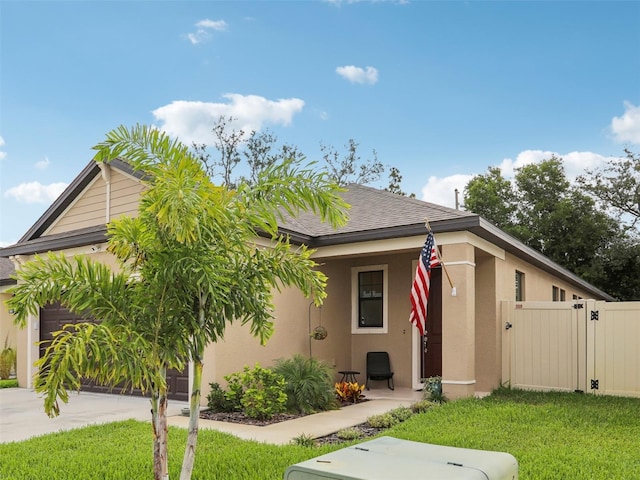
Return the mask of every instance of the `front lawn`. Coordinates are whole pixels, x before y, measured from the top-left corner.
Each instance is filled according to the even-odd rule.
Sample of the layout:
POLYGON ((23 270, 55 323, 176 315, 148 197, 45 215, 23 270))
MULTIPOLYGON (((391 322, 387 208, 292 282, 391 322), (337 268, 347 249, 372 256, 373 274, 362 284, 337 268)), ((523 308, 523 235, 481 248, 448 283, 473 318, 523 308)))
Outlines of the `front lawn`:
MULTIPOLYGON (((510 452, 520 464, 520 480, 539 479, 640 479, 640 399, 615 398, 576 394, 540 393, 501 390, 482 400, 473 399, 451 402, 414 416, 384 433, 398 438, 453 446, 510 452)), ((128 421, 55 434, 11 444, 0 444, 0 479, 133 479, 152 478, 151 438, 149 425, 141 422, 128 421)), ((228 435, 212 431, 201 431, 193 479, 282 479, 285 469, 292 464, 341 448, 335 445, 312 448, 297 446, 273 446, 244 441, 228 435)), ((184 430, 172 428, 170 432, 170 478, 178 478, 186 434, 184 430)))

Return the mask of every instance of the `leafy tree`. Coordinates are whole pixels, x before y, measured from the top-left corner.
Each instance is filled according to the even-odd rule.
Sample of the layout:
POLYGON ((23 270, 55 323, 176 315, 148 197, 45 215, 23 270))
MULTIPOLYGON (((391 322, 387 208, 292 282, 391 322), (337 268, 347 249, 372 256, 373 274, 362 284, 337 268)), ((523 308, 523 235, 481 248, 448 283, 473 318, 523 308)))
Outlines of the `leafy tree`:
POLYGON ((595 255, 592 266, 584 275, 585 279, 621 301, 640 301, 640 252, 640 245, 635 238, 623 234, 612 237, 607 248, 595 255))
POLYGON ((515 205, 515 196, 512 190, 511 182, 502 176, 500 168, 496 167, 490 167, 485 175, 478 175, 472 178, 465 187, 464 192, 464 208, 479 215, 507 231, 513 228, 515 205))
POLYGON ((614 240, 623 235, 614 220, 596 207, 594 200, 570 184, 566 177, 562 160, 555 156, 536 164, 531 164, 517 169, 513 184, 503 178, 498 168, 491 167, 486 175, 473 177, 465 189, 465 207, 484 216, 495 224, 527 245, 539 251, 557 263, 579 275, 592 280, 595 286, 605 289, 612 284, 613 278, 603 278, 602 262, 607 261, 614 240), (595 274, 594 269, 600 269, 601 273, 595 274))
POLYGON ((640 220, 640 156, 625 148, 626 158, 611 158, 606 166, 600 169, 588 170, 585 175, 578 177, 578 183, 601 202, 605 208, 614 208, 619 214, 619 219, 630 218, 629 224, 632 229, 640 220))
POLYGON ((36 382, 36 390, 46 393, 45 408, 49 414, 57 414, 56 399, 67 400, 67 388, 78 388, 80 375, 112 386, 123 380, 152 393, 154 441, 154 478, 167 479, 166 368, 180 368, 187 359, 193 363, 189 430, 180 478, 190 479, 196 452, 204 346, 223 337, 227 322, 237 321, 250 325, 250 331, 264 344, 273 332, 271 297, 274 289, 293 285, 320 304, 325 295, 326 277, 317 269, 308 248, 295 248, 278 232, 277 221, 283 212, 295 216, 300 210, 311 210, 336 227, 346 221, 345 205, 338 195, 338 186, 325 174, 302 165, 299 159, 288 159, 261 170, 254 185, 242 180, 235 189, 214 185, 200 160, 188 148, 155 129, 138 126, 128 130, 122 126, 108 134, 106 140, 95 147, 97 163, 124 157, 134 169, 144 172, 146 189, 141 196, 138 217, 115 220, 108 225, 108 249, 120 262, 122 273, 114 273, 102 265, 80 258, 69 260, 62 256, 36 260, 22 267, 9 305, 16 310, 16 320, 23 323, 29 313, 35 313, 38 306, 57 300, 74 312, 88 314, 103 321, 98 325, 84 324, 57 335, 40 362, 41 369, 36 382), (253 243, 259 229, 271 238, 271 248, 259 248, 253 243))

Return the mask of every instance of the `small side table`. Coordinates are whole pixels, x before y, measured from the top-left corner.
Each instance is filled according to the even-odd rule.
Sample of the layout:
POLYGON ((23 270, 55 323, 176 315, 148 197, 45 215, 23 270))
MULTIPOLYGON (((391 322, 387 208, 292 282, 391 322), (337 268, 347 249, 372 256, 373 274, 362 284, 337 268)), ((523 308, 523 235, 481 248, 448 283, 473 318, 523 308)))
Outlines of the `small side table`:
POLYGON ((347 370, 343 371, 338 371, 339 374, 342 374, 342 378, 341 378, 340 382, 345 382, 358 383, 357 380, 356 375, 358 375, 361 373, 358 371, 347 370))

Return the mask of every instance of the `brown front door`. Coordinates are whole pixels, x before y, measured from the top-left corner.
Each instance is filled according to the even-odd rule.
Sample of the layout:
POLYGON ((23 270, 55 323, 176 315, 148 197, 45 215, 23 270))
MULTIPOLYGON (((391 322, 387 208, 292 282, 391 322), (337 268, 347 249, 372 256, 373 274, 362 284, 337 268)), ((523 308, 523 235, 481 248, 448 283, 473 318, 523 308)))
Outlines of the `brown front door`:
MULTIPOLYGON (((45 343, 40 343, 40 356, 44 355, 44 351, 54 336, 52 333, 63 329, 64 325, 96 321, 93 319, 88 319, 74 313, 63 307, 58 302, 54 304, 50 304, 40 309, 40 341, 45 343)), ((183 400, 188 401, 188 391, 189 387, 188 376, 188 366, 182 371, 170 369, 167 372, 167 383, 169 390, 168 398, 176 400, 183 400)), ((90 382, 83 382, 81 389, 84 391, 88 391, 100 393, 108 393, 142 395, 139 390, 132 390, 128 389, 124 391, 120 388, 115 387, 112 391, 107 387, 90 382)))
POLYGON ((436 376, 442 376, 442 270, 439 266, 431 270, 430 292, 427 309, 427 315, 426 328, 427 332, 426 353, 423 348, 422 365, 422 377, 425 378, 436 376))

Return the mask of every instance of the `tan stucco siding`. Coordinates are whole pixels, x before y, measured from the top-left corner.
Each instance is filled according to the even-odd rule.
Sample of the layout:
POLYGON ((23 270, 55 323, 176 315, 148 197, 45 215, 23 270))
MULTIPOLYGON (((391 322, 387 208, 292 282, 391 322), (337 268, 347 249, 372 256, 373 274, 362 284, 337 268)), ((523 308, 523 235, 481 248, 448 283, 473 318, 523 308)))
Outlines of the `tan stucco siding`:
POLYGON ((73 231, 78 229, 106 224, 106 185, 99 175, 94 180, 77 198, 46 232, 45 235, 49 235, 73 231))
POLYGON ((501 365, 501 330, 499 310, 500 304, 497 298, 498 280, 496 276, 496 264, 498 260, 494 257, 483 255, 476 249, 475 261, 476 265, 475 272, 476 297, 475 306, 475 345, 476 391, 488 392, 498 387, 501 365))
POLYGON ((111 186, 110 219, 114 219, 124 215, 135 217, 138 215, 138 203, 141 193, 144 189, 144 184, 135 179, 117 171, 114 171, 111 178, 111 186))
POLYGON ((413 277, 411 267, 414 253, 375 256, 330 260, 323 265, 323 271, 328 272, 330 279, 326 307, 339 322, 336 326, 340 336, 337 340, 335 356, 339 360, 337 370, 351 369, 361 372, 358 378, 363 384, 366 379, 366 354, 370 351, 387 351, 390 356, 391 366, 394 371, 395 384, 400 387, 410 387, 412 383, 411 346, 413 326, 409 322, 409 293, 413 277), (365 266, 386 265, 388 277, 388 325, 386 333, 363 333, 352 334, 352 311, 351 268, 365 266))
POLYGON ((18 344, 18 327, 13 323, 14 317, 11 313, 10 315, 8 308, 5 303, 11 296, 5 292, 7 287, 0 287, 0 351, 4 349, 6 346, 17 350, 18 344))
POLYGON ((500 268, 500 274, 505 280, 499 292, 499 296, 498 300, 515 300, 515 274, 516 270, 524 273, 524 301, 552 301, 552 287, 556 286, 566 291, 566 300, 570 301, 573 295, 583 298, 590 298, 594 297, 583 290, 520 259, 508 253, 500 268))
POLYGON ((209 392, 208 383, 214 381, 226 386, 223 377, 248 365, 252 366, 257 362, 264 366, 271 366, 277 358, 290 358, 294 353, 309 356, 309 311, 312 329, 320 323, 328 329, 328 338, 321 341, 311 340, 311 355, 334 367, 336 382, 340 377, 338 370, 355 370, 361 372, 357 379, 364 384, 366 377, 366 352, 382 350, 390 353, 396 386, 411 387, 411 352, 412 326, 408 321, 410 305, 408 295, 412 280, 411 261, 415 255, 410 254, 323 260, 321 270, 328 276, 327 297, 321 311, 313 306, 309 309, 310 300, 305 298, 295 289, 288 289, 274 295, 274 304, 278 313, 275 325, 275 333, 265 346, 260 346, 259 341, 250 334, 249 327, 236 324, 227 327, 224 340, 208 347, 205 356, 203 397, 209 392), (354 267, 387 264, 389 277, 388 306, 388 332, 384 334, 352 334, 351 303, 351 268, 354 267))
MULTIPOLYGON (((278 358, 290 358, 295 354, 300 354, 308 358, 310 345, 313 357, 327 362, 333 366, 334 358, 326 350, 329 340, 309 342, 309 314, 311 318, 311 328, 315 327, 319 320, 319 310, 314 306, 310 306, 311 300, 304 297, 297 289, 289 288, 274 293, 274 301, 276 316, 274 323, 274 333, 265 345, 260 345, 259 339, 251 334, 249 324, 243 325, 239 322, 227 324, 224 339, 208 346, 205 352, 203 375, 203 399, 208 395, 210 382, 216 382, 226 387, 224 376, 234 372, 242 371, 245 365, 252 367, 257 363, 264 367, 272 367, 278 358)), ((322 324, 326 326, 329 332, 330 339, 337 333, 333 330, 331 318, 322 311, 322 324)))

